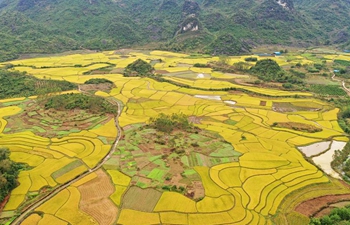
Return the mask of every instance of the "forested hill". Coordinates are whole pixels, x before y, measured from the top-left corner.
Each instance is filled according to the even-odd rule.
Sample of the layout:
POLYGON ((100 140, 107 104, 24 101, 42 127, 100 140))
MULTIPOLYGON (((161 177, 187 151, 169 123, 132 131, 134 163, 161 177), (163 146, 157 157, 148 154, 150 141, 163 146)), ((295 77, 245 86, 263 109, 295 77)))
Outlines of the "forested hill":
POLYGON ((176 51, 199 51, 216 54, 234 54, 248 52, 252 46, 266 43, 273 44, 299 45, 336 44, 344 48, 350 45, 349 39, 350 35, 349 21, 350 1, 346 0, 330 1, 326 0, 195 0, 52 0, 0 0, 0 60, 12 59, 21 53, 45 53, 86 48, 93 49, 111 49, 140 46, 145 46, 176 51))

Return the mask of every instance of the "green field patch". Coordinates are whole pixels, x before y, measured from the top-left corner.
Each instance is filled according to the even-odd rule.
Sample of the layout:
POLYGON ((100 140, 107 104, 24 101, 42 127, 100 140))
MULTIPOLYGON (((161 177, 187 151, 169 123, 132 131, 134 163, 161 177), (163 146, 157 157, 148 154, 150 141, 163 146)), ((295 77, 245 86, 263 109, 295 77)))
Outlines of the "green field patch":
POLYGON ((39 114, 35 111, 31 111, 33 112, 28 112, 27 115, 31 117, 39 114))
POLYGON ((10 218, 14 216, 15 215, 15 211, 3 211, 1 214, 0 219, 6 218, 10 218))
POLYGON ((6 127, 3 132, 6 133, 11 131, 11 128, 8 128, 6 127))
POLYGON ((32 129, 37 131, 41 133, 45 133, 46 131, 46 130, 42 128, 37 126, 33 126, 32 129))
POLYGON ((79 160, 75 160, 77 161, 74 161, 65 166, 51 174, 52 178, 56 179, 55 180, 68 172, 79 167, 83 165, 83 163, 79 160))
POLYGON ((131 209, 146 212, 152 212, 158 202, 160 198, 162 193, 153 189, 150 188, 146 189, 142 189, 138 187, 131 187, 125 194, 124 196, 122 208, 125 209, 131 209))
POLYGON ((149 173, 147 177, 158 181, 162 181, 164 176, 166 173, 166 171, 162 170, 155 168, 157 169, 154 169, 149 173))
POLYGON ((233 126, 237 124, 238 122, 233 120, 229 120, 231 119, 224 121, 225 124, 232 125, 233 126))
POLYGON ((347 94, 348 93, 339 86, 337 85, 311 85, 310 87, 311 91, 317 94, 319 94, 325 96, 329 95, 332 96, 346 96, 347 94))
POLYGON ((45 107, 44 100, 35 101, 30 99, 23 102, 23 107, 27 110, 24 110, 18 114, 11 116, 8 120, 8 128, 12 128, 7 133, 14 133, 24 131, 31 131, 35 134, 40 136, 49 137, 63 136, 72 133, 76 133, 82 130, 88 130, 100 123, 102 125, 114 116, 110 114, 101 114, 97 115, 85 109, 61 110, 49 109, 45 107))

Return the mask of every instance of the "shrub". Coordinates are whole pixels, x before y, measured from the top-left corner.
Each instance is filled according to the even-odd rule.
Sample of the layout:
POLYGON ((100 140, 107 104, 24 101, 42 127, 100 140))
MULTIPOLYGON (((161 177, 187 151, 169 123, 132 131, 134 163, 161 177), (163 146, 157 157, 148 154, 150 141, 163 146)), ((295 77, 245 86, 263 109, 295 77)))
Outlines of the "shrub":
POLYGON ((248 62, 257 62, 258 60, 258 58, 256 57, 249 57, 245 58, 245 61, 248 62))

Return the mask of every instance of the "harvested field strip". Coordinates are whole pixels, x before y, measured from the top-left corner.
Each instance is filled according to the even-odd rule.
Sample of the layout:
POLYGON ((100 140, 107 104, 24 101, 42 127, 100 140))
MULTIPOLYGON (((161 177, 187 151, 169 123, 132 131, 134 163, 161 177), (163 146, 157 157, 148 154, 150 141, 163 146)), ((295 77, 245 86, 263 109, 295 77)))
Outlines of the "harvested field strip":
POLYGON ((96 224, 96 220, 95 222, 91 217, 84 213, 79 210, 80 195, 79 190, 73 187, 70 187, 66 189, 70 192, 70 196, 67 202, 59 209, 55 215, 56 216, 63 220, 68 221, 72 224, 81 225, 92 225, 96 224))
POLYGON ((110 225, 114 223, 117 219, 118 209, 108 197, 114 192, 114 185, 112 185, 108 176, 103 170, 99 170, 96 172, 97 176, 96 178, 81 185, 78 188, 81 194, 81 199, 79 204, 81 210, 93 217, 100 225, 110 225))
POLYGON ((162 193, 156 190, 148 188, 149 189, 143 189, 136 187, 131 187, 125 194, 123 198, 123 203, 122 208, 125 209, 129 209, 146 212, 152 212, 155 208, 158 202, 158 205, 160 200, 162 193))
POLYGON ((81 161, 77 160, 75 161, 74 161, 63 167, 55 172, 51 175, 54 179, 56 179, 61 176, 70 171, 78 167, 83 165, 81 161))

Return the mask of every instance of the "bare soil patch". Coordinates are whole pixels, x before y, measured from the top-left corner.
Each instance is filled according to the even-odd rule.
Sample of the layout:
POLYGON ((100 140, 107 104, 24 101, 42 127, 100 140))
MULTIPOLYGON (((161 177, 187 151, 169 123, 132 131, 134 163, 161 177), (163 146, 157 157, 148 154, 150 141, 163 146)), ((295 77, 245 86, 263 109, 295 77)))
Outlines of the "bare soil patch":
POLYGON ((273 104, 272 109, 277 112, 283 112, 281 113, 288 112, 306 111, 319 111, 322 109, 320 108, 315 107, 304 105, 306 106, 301 106, 293 105, 292 103, 288 102, 273 102, 273 104))
POLYGON ((265 101, 260 101, 260 106, 266 106, 267 102, 265 101))
POLYGON ((110 199, 109 196, 114 193, 115 188, 112 184, 108 176, 102 170, 98 170, 96 173, 98 177, 78 187, 81 194, 81 200, 79 205, 81 210, 92 216, 100 225, 110 225, 114 223, 117 219, 118 209, 113 203, 110 199))
POLYGON ((345 201, 349 201, 350 199, 350 194, 345 194, 343 195, 330 195, 312 199, 304 202, 298 205, 295 209, 295 211, 300 213, 308 217, 313 217, 313 216, 317 217, 321 217, 330 211, 328 209, 330 206, 332 204, 345 201))
POLYGON ((314 125, 300 123, 294 122, 281 122, 274 124, 274 127, 285 128, 294 130, 299 131, 312 133, 321 132, 323 129, 319 127, 313 126, 314 125))
POLYGON ((4 200, 0 203, 0 214, 1 214, 4 208, 10 197, 10 195, 9 195, 7 196, 6 196, 4 200))
POLYGON ((79 86, 81 91, 85 92, 96 91, 102 91, 109 92, 114 86, 113 84, 107 83, 102 83, 100 84, 84 84, 79 86))
POLYGON ((164 70, 155 70, 155 73, 158 74, 165 74, 170 73, 168 71, 164 70))
POLYGON ((189 120, 190 122, 194 124, 200 124, 202 119, 201 117, 191 116, 190 115, 189 120))

